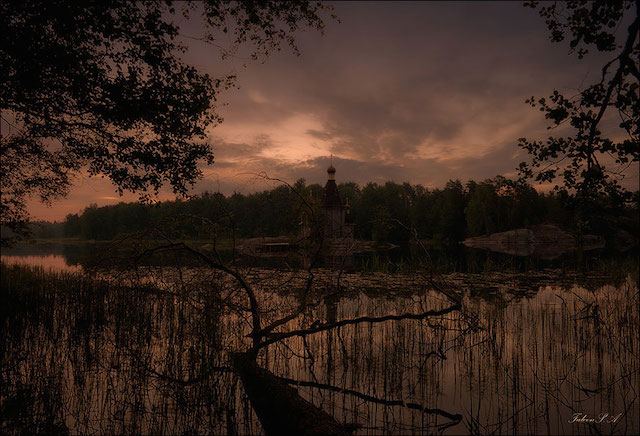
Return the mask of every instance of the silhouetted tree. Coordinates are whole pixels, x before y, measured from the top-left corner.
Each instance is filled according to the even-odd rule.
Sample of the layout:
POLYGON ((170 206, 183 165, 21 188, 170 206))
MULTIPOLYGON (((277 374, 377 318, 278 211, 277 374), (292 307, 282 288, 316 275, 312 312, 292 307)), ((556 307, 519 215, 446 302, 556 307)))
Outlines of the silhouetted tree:
MULTIPOLYGON (((605 193, 615 205, 629 201, 632 195, 618 183, 627 168, 640 160, 640 106, 638 97, 640 74, 638 67, 640 60, 640 46, 638 42, 640 27, 640 1, 592 1, 580 0, 576 1, 545 3, 539 10, 551 33, 551 42, 560 42, 568 38, 571 52, 576 52, 580 60, 593 48, 600 52, 612 52, 616 54, 603 67, 599 81, 583 89, 574 97, 567 97, 556 89, 548 99, 531 97, 527 102, 539 108, 551 122, 549 129, 564 125, 573 132, 566 136, 551 136, 545 141, 533 141, 521 137, 519 145, 531 154, 531 163, 522 162, 520 166, 521 177, 542 182, 553 182, 560 178, 563 182, 555 186, 556 190, 566 190, 571 197, 586 203, 605 193), (605 131, 603 124, 609 118, 619 126, 615 131, 605 131), (615 32, 619 28, 623 30, 620 41, 615 32)), ((524 3, 533 8, 539 7, 537 2, 524 3)))
POLYGON ((467 228, 467 236, 475 236, 492 233, 497 231, 498 219, 498 196, 493 185, 487 182, 483 182, 474 186, 472 191, 470 191, 470 196, 469 201, 465 209, 465 213, 467 228))
POLYGON ((150 2, 73 2, 64 0, 43 2, 25 1, 0 3, 0 32, 3 36, 0 46, 0 107, 3 131, 0 146, 2 177, 1 223, 17 233, 27 233, 26 199, 35 195, 46 203, 66 194, 75 174, 85 167, 91 175, 108 176, 119 191, 141 192, 143 197, 169 183, 177 194, 185 194, 192 183, 202 175, 198 163, 213 163, 212 149, 204 140, 206 127, 221 121, 214 108, 219 91, 232 85, 235 77, 230 75, 214 78, 185 63, 180 56, 187 48, 177 40, 181 35, 175 15, 190 17, 199 14, 204 23, 202 41, 220 48, 222 57, 231 55, 242 45, 251 45, 251 59, 262 59, 284 42, 296 50, 293 34, 300 27, 325 28, 319 13, 327 6, 313 2, 248 1, 226 2, 212 1, 182 3, 178 12, 170 1, 150 2), (232 45, 224 48, 217 43, 222 37, 232 45))
POLYGON ((437 226, 438 230, 437 236, 443 238, 449 242, 462 240, 465 235, 466 222, 464 212, 466 200, 466 194, 464 188, 459 180, 447 182, 444 190, 439 192, 435 205, 436 211, 440 212, 437 226))

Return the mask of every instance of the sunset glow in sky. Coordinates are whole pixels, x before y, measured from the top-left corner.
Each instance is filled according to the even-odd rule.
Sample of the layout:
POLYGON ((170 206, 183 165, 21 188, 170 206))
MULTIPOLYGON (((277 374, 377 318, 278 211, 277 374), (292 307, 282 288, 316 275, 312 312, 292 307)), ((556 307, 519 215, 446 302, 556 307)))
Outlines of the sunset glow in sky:
MULTIPOLYGON (((298 34, 299 58, 287 50, 273 54, 264 64, 233 58, 222 61, 214 48, 184 39, 191 48, 187 60, 205 72, 237 72, 239 89, 231 89, 220 95, 222 124, 211 129, 209 136, 216 158, 215 164, 204 169, 205 177, 193 191, 249 192, 272 187, 254 176, 260 172, 292 182, 302 177, 309 183, 324 182, 330 154, 334 155, 337 182, 353 181, 358 183, 394 181, 441 187, 450 179, 481 180, 499 175, 515 176, 517 165, 528 157, 516 145, 520 136, 538 140, 549 135, 543 114, 524 103, 528 96, 546 97, 555 89, 571 94, 596 76, 607 57, 595 54, 581 61, 568 53, 568 44, 551 44, 544 21, 532 10, 517 2, 475 3, 431 3, 339 2, 334 7, 340 23, 328 18, 324 37, 311 29, 298 34)), ((137 200, 135 193, 119 197, 108 179, 79 177, 69 196, 49 208, 32 201, 30 210, 35 219, 62 220, 66 214, 78 212, 90 203, 101 205, 137 200)), ((638 187, 637 166, 624 184, 638 187)), ((199 32, 185 23, 185 34, 199 32)), ((174 197, 168 189, 160 198, 174 197)))

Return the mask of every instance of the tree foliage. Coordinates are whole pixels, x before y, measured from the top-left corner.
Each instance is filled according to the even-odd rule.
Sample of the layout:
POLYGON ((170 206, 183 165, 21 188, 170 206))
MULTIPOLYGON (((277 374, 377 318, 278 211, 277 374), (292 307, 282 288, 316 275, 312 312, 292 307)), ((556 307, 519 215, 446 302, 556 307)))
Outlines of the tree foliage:
MULTIPOLYGON (((544 223, 554 223, 566 228, 577 228, 584 217, 579 207, 567 208, 565 192, 545 194, 539 193, 530 185, 498 176, 481 182, 471 181, 464 184, 458 181, 449 181, 444 188, 428 189, 421 185, 390 182, 383 184, 369 183, 362 187, 352 182, 338 184, 338 188, 344 202, 348 196, 356 238, 381 242, 404 243, 414 236, 408 229, 415 229, 419 238, 430 239, 439 243, 455 243, 465 238, 526 227, 544 223)), ((156 227, 167 230, 163 224, 181 216, 201 217, 216 224, 221 235, 238 238, 247 238, 289 235, 295 237, 304 233, 304 226, 310 224, 309 205, 314 210, 315 218, 322 218, 322 185, 308 184, 301 178, 292 187, 280 186, 270 190, 248 194, 235 193, 227 196, 220 193, 204 193, 184 201, 179 199, 149 205, 133 202, 100 207, 92 204, 78 214, 69 214, 63 223, 32 223, 34 237, 41 238, 61 237, 78 237, 82 239, 109 240, 126 233, 143 232, 156 227)), ((609 236, 621 228, 637 235, 636 221, 630 218, 638 213, 631 208, 624 208, 621 212, 626 218, 614 222, 592 220, 592 231, 603 236, 609 236)), ((180 220, 179 228, 180 234, 171 234, 175 239, 202 240, 211 238, 211 228, 194 225, 201 220, 180 220)))
MULTIPOLYGON (((453 242, 494 231, 501 231, 539 223, 547 219, 557 219, 546 214, 546 204, 554 201, 554 196, 539 196, 531 186, 526 189, 512 181, 498 177, 481 183, 469 182, 466 187, 458 181, 448 183, 444 189, 429 190, 420 185, 402 184, 391 182, 383 184, 369 183, 363 187, 351 182, 338 185, 341 195, 349 200, 357 238, 382 242, 405 242, 412 237, 407 228, 416 228, 419 236, 445 242, 453 242), (489 204, 482 204, 488 197, 494 200, 489 204), (487 222, 487 213, 491 215, 487 222)), ((80 214, 69 214, 61 225, 66 236, 88 239, 111 239, 120 234, 143 231, 177 216, 200 216, 219 224, 232 232, 235 237, 244 238, 287 235, 296 236, 302 233, 307 208, 302 203, 300 196, 314 208, 317 216, 321 216, 322 186, 315 184, 307 185, 302 178, 294 184, 295 193, 288 186, 280 186, 274 189, 245 195, 238 193, 228 196, 218 193, 205 193, 185 201, 177 200, 148 205, 137 203, 120 203, 116 205, 99 207, 91 204, 80 214)), ((208 230, 195 227, 188 220, 180 223, 181 234, 174 237, 190 239, 206 239, 210 237, 208 230)), ((46 233, 37 231, 36 235, 46 237, 46 233)))
POLYGON ((212 77, 183 61, 182 54, 187 50, 178 20, 181 14, 190 20, 203 20, 204 34, 195 37, 222 50, 221 57, 235 53, 239 47, 248 47, 253 59, 263 58, 284 43, 296 50, 293 33, 301 27, 325 28, 320 13, 326 7, 320 3, 267 1, 263 2, 244 1, 230 2, 211 1, 179 3, 177 11, 171 1, 151 2, 112 1, 106 2, 76 2, 64 1, 42 1, 0 2, 0 32, 3 36, 0 46, 0 103, 2 134, 0 147, 2 175, 1 222, 16 232, 27 231, 26 199, 34 195, 46 203, 66 194, 76 174, 85 167, 91 175, 108 176, 119 191, 156 192, 163 184, 169 184, 177 194, 184 194, 201 175, 199 164, 213 162, 212 150, 205 140, 206 128, 221 121, 214 108, 219 92, 234 83, 235 76, 212 77), (230 41, 230 46, 220 45, 219 40, 230 41))
MULTIPOLYGON (((521 138, 519 145, 531 154, 531 162, 520 164, 520 177, 541 182, 562 183, 554 188, 565 190, 574 198, 589 202, 604 193, 617 204, 631 200, 631 195, 620 183, 628 168, 640 161, 640 101, 638 97, 640 76, 638 68, 640 57, 640 1, 573 0, 565 2, 546 3, 537 10, 548 26, 552 43, 568 40, 570 49, 581 59, 588 55, 590 50, 613 53, 612 57, 602 68, 600 80, 584 88, 576 96, 568 97, 556 90, 548 99, 531 97, 527 102, 542 111, 551 123, 550 129, 563 126, 572 133, 565 136, 550 136, 544 142, 521 138), (605 122, 614 122, 618 125, 613 129, 605 129, 605 122)), ((536 2, 527 2, 528 6, 535 8, 539 6, 536 2)))

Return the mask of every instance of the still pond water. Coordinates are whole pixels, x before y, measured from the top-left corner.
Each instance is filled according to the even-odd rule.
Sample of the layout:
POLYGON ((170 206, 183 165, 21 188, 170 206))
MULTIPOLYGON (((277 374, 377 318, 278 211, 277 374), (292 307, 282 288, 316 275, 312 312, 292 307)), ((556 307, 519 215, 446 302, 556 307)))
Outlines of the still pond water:
MULTIPOLYGON (((640 431, 639 296, 635 279, 532 269, 526 273, 447 273, 437 282, 461 296, 463 308, 437 317, 351 324, 305 336, 293 336, 274 343, 261 352, 258 363, 297 388, 301 396, 342 422, 356 426, 355 434, 636 434, 640 431)), ((119 285, 141 277, 92 270, 91 275, 110 280, 106 290, 67 292, 72 287, 24 304, 26 313, 3 313, 2 356, 2 417, 4 430, 31 428, 75 434, 145 433, 258 434, 263 430, 239 380, 229 368, 229 353, 249 348, 250 321, 243 295, 226 276, 200 268, 145 268, 145 283, 153 282, 161 291, 133 290, 119 285)), ((275 331, 287 332, 359 317, 411 314, 446 308, 451 302, 418 273, 343 272, 318 269, 309 293, 313 304, 306 312, 275 331)), ((261 266, 241 271, 256 291, 265 325, 295 310, 308 277, 302 269, 272 269, 261 266)), ((2 263, 38 266, 60 272, 83 273, 83 265, 60 250, 24 250, 2 251, 2 263)))

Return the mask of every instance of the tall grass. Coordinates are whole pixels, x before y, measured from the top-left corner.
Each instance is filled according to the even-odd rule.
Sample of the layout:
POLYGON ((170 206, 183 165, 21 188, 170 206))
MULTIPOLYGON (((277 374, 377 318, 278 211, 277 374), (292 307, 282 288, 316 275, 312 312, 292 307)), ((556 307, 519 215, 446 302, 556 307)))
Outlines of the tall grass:
MULTIPOLYGON (((619 424, 590 429, 606 433, 637 433, 640 429, 636 387, 640 384, 639 293, 631 273, 623 283, 562 287, 547 283, 526 294, 503 293, 495 300, 465 296, 463 313, 434 319, 353 325, 275 344, 259 357, 261 364, 280 376, 353 390, 383 400, 400 400, 464 415, 463 422, 443 433, 498 434, 585 433, 591 430, 567 423, 574 412, 623 414, 619 424)), ((185 279, 172 293, 170 286, 131 285, 74 274, 49 272, 39 269, 1 265, 0 410, 3 434, 69 433, 98 434, 127 433, 258 433, 262 430, 235 376, 219 369, 227 364, 227 352, 243 347, 248 331, 243 309, 223 304, 212 287, 215 277, 189 282, 185 279)), ((400 277, 343 274, 344 289, 295 320, 288 328, 299 329, 316 322, 436 309, 447 303, 429 289, 400 277)), ((440 432, 441 417, 400 406, 369 401, 347 393, 307 386, 298 387, 302 395, 343 422, 362 424, 357 434, 403 433, 428 434, 440 432)), ((305 279, 293 279, 284 272, 266 277, 256 273, 253 277, 266 322, 297 306, 296 292, 305 279)))
POLYGON ((260 430, 252 413, 245 418, 241 410, 250 410, 231 374, 210 369, 226 364, 225 351, 221 348, 219 307, 212 303, 202 304, 156 289, 149 285, 130 286, 77 274, 55 272, 2 264, 0 285, 2 300, 0 318, 3 325, 0 344, 2 350, 0 410, 3 434, 57 433, 108 434, 119 433, 173 434, 186 432, 227 433, 227 411, 231 408, 241 411, 233 419, 244 419, 249 433, 260 430))

